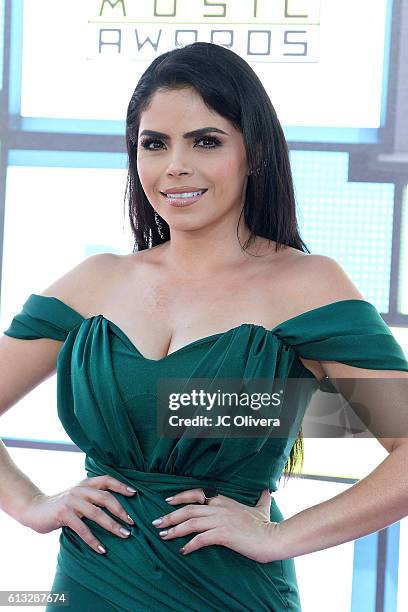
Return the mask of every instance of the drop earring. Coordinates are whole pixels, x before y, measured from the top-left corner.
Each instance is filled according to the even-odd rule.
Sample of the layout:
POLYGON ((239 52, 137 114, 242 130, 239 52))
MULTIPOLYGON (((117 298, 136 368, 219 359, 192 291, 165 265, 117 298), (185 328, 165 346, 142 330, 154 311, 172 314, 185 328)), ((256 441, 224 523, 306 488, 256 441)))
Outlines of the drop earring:
POLYGON ((157 226, 160 237, 163 238, 163 234, 161 221, 157 212, 155 211, 154 213, 156 225, 157 226))
POLYGON ((259 167, 255 169, 251 169, 248 173, 248 175, 252 175, 256 174, 259 175, 262 169, 262 166, 265 167, 267 166, 267 160, 264 160, 262 165, 259 167))

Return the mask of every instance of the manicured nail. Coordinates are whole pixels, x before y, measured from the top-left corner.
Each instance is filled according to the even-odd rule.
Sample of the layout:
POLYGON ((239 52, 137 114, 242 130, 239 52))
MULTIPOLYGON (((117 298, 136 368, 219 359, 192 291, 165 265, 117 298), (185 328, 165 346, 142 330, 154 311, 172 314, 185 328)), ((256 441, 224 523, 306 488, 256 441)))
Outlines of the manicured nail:
POLYGON ((128 486, 127 489, 129 492, 136 493, 136 490, 133 488, 128 486))
POLYGON ((175 496, 171 496, 167 498, 165 498, 165 501, 171 501, 174 497, 175 496))
POLYGON ((129 536, 131 532, 129 530, 125 529, 122 526, 119 530, 123 535, 128 536, 129 536))
POLYGON ((162 519, 160 518, 153 520, 152 523, 154 525, 159 525, 162 521, 162 519))
POLYGON ((179 549, 179 551, 181 554, 185 554, 185 548, 183 547, 179 549))
POLYGON ((128 515, 127 516, 129 520, 129 522, 130 520, 133 525, 134 523, 134 522, 132 518, 128 515))
POLYGON ((106 551, 103 546, 99 545, 98 544, 98 548, 102 553, 106 553, 106 551))

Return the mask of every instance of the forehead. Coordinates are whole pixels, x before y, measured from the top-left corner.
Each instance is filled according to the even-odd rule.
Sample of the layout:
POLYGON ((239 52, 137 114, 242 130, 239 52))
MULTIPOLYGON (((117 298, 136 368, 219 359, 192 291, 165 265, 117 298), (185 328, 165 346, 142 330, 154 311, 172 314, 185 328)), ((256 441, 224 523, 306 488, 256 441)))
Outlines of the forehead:
POLYGON ((206 106, 201 96, 193 89, 181 89, 179 90, 160 90, 156 91, 152 98, 150 105, 141 115, 140 120, 140 128, 150 128, 160 130, 160 126, 168 131, 173 130, 174 132, 183 131, 190 125, 192 130, 200 125, 214 125, 223 129, 230 127, 229 122, 215 111, 206 106))

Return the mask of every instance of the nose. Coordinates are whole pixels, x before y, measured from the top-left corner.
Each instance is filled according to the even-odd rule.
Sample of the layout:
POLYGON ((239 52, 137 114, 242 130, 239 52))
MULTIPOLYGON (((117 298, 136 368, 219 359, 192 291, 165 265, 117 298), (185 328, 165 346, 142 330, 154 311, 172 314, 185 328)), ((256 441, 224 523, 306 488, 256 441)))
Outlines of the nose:
POLYGON ((169 165, 168 169, 167 174, 172 176, 183 175, 191 175, 192 173, 191 169, 187 168, 186 166, 182 166, 178 165, 179 166, 173 165, 169 165))
POLYGON ((191 174, 192 170, 191 165, 187 163, 187 161, 182 159, 178 156, 173 155, 172 159, 168 162, 167 173, 170 175, 178 175, 191 174))

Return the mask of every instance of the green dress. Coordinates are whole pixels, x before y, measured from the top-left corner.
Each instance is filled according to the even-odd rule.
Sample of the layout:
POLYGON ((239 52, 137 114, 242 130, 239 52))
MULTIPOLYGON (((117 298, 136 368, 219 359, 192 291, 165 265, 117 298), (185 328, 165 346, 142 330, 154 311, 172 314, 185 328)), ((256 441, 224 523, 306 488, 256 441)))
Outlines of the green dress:
MULTIPOLYGON (((112 492, 136 523, 130 526, 114 515, 115 520, 132 531, 128 539, 122 539, 85 517, 84 521, 107 549, 107 554, 97 554, 69 527, 61 527, 57 569, 70 579, 70 586, 77 584, 84 594, 83 606, 73 606, 76 612, 89 609, 94 595, 93 609, 136 611, 250 611, 299 612, 301 606, 293 558, 261 564, 222 545, 206 546, 183 557, 178 550, 196 534, 162 541, 152 520, 182 505, 172 506, 163 498, 181 491, 214 483, 219 493, 249 506, 255 506, 264 488, 275 491, 302 422, 306 405, 304 396, 298 403, 294 436, 286 438, 227 438, 158 437, 156 430, 156 381, 162 377, 189 378, 269 378, 302 377, 316 380, 298 359, 332 360, 358 367, 382 370, 408 370, 408 363, 401 348, 374 306, 365 300, 347 299, 316 308, 289 319, 270 330, 250 322, 194 341, 161 359, 146 359, 119 326, 100 314, 86 318, 57 298, 31 294, 4 334, 20 339, 52 338, 63 342, 57 361, 57 407, 60 420, 69 437, 85 454, 85 469, 88 477, 109 474, 139 491, 131 497, 112 492)), ((284 518, 272 496, 270 520, 280 522, 284 518)))

